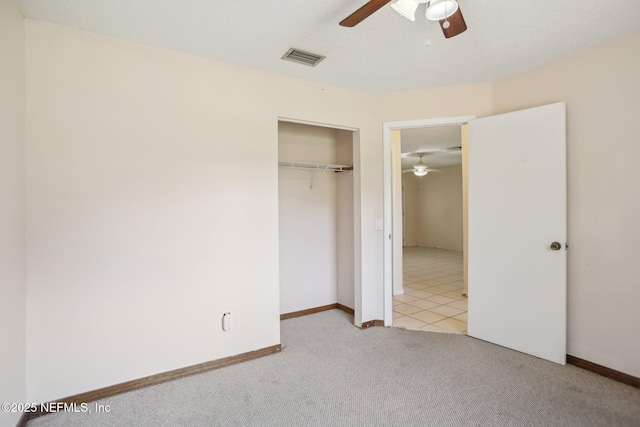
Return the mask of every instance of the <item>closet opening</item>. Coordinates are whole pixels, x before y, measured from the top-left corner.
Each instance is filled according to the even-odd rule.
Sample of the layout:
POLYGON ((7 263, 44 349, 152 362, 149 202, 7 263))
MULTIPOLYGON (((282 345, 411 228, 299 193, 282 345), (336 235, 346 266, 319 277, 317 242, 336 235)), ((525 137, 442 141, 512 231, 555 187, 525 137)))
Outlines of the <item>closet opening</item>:
POLYGON ((313 124, 279 120, 278 124, 279 246, 280 312, 281 320, 326 310, 337 308, 353 315, 360 310, 356 305, 356 260, 360 258, 356 232, 359 221, 356 217, 355 190, 358 183, 357 166, 354 170, 354 150, 357 146, 357 131, 313 124))

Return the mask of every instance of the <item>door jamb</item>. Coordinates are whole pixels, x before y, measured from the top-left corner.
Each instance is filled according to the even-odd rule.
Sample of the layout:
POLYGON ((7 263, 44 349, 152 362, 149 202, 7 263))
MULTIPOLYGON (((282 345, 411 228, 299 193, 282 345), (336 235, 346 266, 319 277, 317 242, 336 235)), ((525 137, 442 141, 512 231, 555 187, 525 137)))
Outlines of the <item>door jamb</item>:
POLYGON ((394 266, 393 259, 393 240, 403 236, 393 236, 392 232, 394 216, 392 198, 393 194, 392 179, 395 173, 401 171, 395 171, 392 164, 391 147, 391 131, 396 130, 429 127, 452 126, 467 124, 471 120, 476 119, 475 115, 468 116, 462 116, 387 122, 383 122, 383 175, 384 191, 383 195, 384 213, 384 221, 383 225, 384 235, 383 251, 384 291, 384 301, 383 305, 384 311, 384 326, 392 326, 393 313, 392 309, 393 275, 394 267, 398 268, 401 266, 394 266))

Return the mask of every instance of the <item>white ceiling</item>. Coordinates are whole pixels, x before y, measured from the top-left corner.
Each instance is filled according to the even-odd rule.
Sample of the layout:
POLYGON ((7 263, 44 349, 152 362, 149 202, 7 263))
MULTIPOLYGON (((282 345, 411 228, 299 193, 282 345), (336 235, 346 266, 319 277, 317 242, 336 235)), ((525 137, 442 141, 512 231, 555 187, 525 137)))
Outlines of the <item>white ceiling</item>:
POLYGON ((520 0, 459 0, 469 30, 454 38, 445 40, 437 24, 431 23, 428 29, 431 47, 424 47, 427 29, 423 4, 418 10, 416 22, 407 21, 387 5, 353 29, 341 27, 337 23, 364 4, 368 0, 271 0, 267 1, 245 0, 17 0, 26 18, 45 21, 150 45, 371 93, 377 93, 492 80, 544 63, 630 31, 640 29, 640 0, 556 0, 548 1, 520 0), (290 46, 328 56, 315 68, 280 60, 290 46))
POLYGON ((461 146, 461 126, 443 126, 439 127, 431 127, 407 129, 401 131, 402 170, 412 169, 414 164, 418 163, 420 153, 426 153, 423 157, 422 161, 430 166, 435 168, 457 164, 461 164, 461 155, 460 151, 450 152, 440 152, 431 150, 444 150, 461 146))

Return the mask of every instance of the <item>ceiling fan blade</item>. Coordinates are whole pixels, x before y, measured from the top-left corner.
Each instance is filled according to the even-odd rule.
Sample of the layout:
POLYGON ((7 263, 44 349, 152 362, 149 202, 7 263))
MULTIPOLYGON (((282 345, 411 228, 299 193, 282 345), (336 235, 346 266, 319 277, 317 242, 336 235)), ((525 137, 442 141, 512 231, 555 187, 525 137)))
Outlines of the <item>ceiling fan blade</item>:
POLYGON ((365 4, 346 18, 342 20, 339 24, 340 26, 349 27, 353 27, 361 22, 367 18, 392 0, 371 0, 365 4))
POLYGON ((468 29, 460 8, 456 12, 446 20, 441 20, 439 22, 443 32, 445 38, 450 38, 460 34, 468 29), (443 25, 445 21, 448 21, 450 25, 448 28, 444 28, 443 25))

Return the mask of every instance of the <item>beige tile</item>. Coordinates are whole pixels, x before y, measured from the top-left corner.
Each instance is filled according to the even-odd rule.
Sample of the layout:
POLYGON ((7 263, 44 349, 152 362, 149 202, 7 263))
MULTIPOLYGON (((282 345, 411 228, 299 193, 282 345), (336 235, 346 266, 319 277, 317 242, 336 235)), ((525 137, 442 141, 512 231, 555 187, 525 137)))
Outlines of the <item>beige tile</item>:
POLYGON ((440 304, 447 304, 456 301, 455 299, 448 297, 447 297, 440 295, 435 295, 435 296, 427 298, 426 299, 432 302, 434 302, 440 304))
POLYGON ((405 303, 407 303, 415 300, 419 298, 412 296, 411 296, 407 294, 402 294, 404 295, 393 296, 394 300, 399 301, 405 303))
POLYGON ((454 319, 462 321, 466 323, 468 322, 468 314, 466 311, 458 315, 451 317, 454 318, 454 319))
POLYGON ((458 315, 465 312, 464 311, 464 310, 457 309, 446 305, 441 305, 430 309, 431 311, 442 315, 448 317, 450 317, 458 315))
POLYGON ((434 307, 437 307, 439 304, 426 300, 420 299, 419 300, 413 301, 407 304, 414 306, 419 307, 422 309, 430 309, 434 307))
POLYGON ((456 319, 448 318, 434 323, 434 325, 443 329, 447 331, 461 334, 466 332, 467 328, 467 323, 456 319))
POLYGON ((422 289, 425 291, 430 292, 434 294, 441 294, 445 293, 450 292, 450 290, 445 288, 442 288, 438 286, 434 287, 431 287, 422 289))
POLYGON ((427 324, 425 325, 420 327, 419 330, 426 331, 444 333, 449 333, 449 332, 444 330, 444 329, 438 327, 433 324, 427 324))
POLYGON ((415 290, 417 291, 408 292, 408 295, 421 299, 422 299, 434 296, 434 293, 429 292, 422 290, 415 290))
MULTIPOLYGON (((398 319, 410 318, 422 322, 427 322, 420 329, 429 330, 444 331, 443 327, 432 324, 447 319, 458 321, 465 319, 465 312, 467 308, 466 298, 462 296, 463 283, 462 278, 462 252, 422 247, 406 247, 404 251, 403 267, 404 283, 404 295, 394 298, 394 316, 398 319)), ((449 332, 460 332, 459 324, 443 323, 449 332)), ((462 322, 464 326, 462 330, 466 330, 466 322, 462 322)), ((410 328, 415 329, 415 324, 411 324, 410 328)))
POLYGON ((397 305, 393 307, 393 311, 399 313, 406 315, 417 312, 422 310, 421 308, 406 304, 400 304, 402 305, 397 305))
POLYGON ((424 279, 420 282, 430 285, 428 286, 439 286, 443 283, 438 279, 432 278, 433 277, 429 277, 424 279))
POLYGON ((468 310, 468 303, 466 298, 446 304, 449 306, 462 310, 468 310))
POLYGON ((432 285, 430 285, 423 283, 413 283, 412 282, 411 287, 416 289, 418 290, 422 290, 431 286, 432 285))
POLYGON ((440 320, 445 319, 446 316, 441 315, 430 311, 429 310, 425 310, 423 311, 415 312, 410 314, 411 317, 417 319, 426 323, 431 323, 436 322, 440 320))
POLYGON ((421 327, 425 325, 425 323, 416 319, 406 316, 393 320, 393 327, 396 327, 416 330, 421 327))
POLYGON ((441 294, 441 295, 461 300, 461 299, 465 299, 460 290, 460 291, 452 291, 445 293, 441 294))

